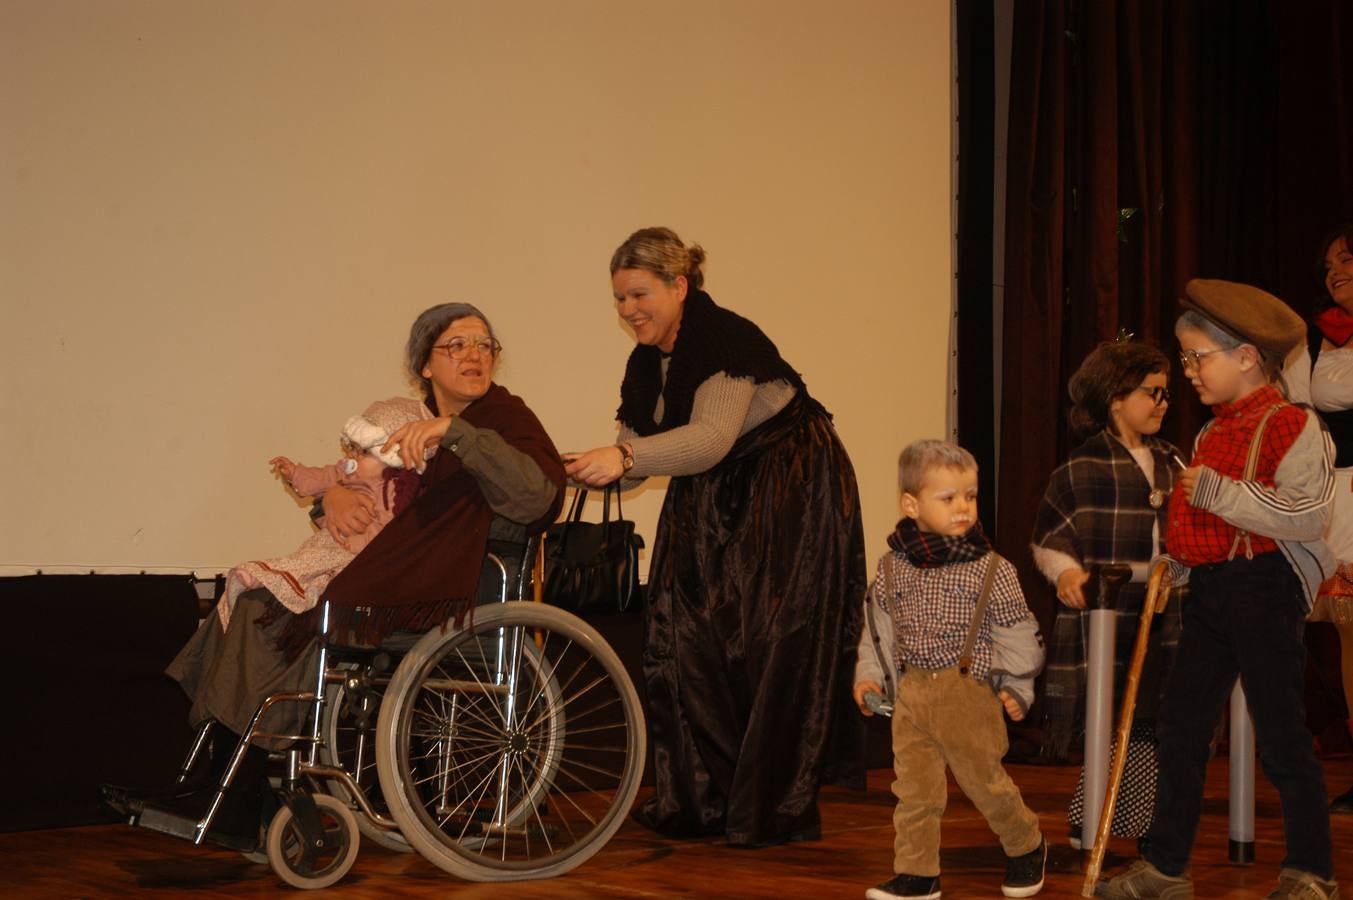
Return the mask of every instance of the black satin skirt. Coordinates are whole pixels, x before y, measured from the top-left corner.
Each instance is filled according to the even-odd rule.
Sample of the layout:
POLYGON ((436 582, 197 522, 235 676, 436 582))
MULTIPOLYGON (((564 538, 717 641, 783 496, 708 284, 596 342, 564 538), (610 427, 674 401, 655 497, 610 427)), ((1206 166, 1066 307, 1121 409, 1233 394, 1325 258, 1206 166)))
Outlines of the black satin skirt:
POLYGON ((782 412, 739 439, 723 462, 706 473, 672 478, 658 523, 648 585, 647 637, 643 663, 657 792, 635 815, 646 826, 674 837, 724 834, 731 845, 757 846, 818 835, 817 791, 824 781, 863 785, 863 721, 851 699, 851 682, 867 576, 859 497, 852 465, 824 409, 801 391, 782 412))

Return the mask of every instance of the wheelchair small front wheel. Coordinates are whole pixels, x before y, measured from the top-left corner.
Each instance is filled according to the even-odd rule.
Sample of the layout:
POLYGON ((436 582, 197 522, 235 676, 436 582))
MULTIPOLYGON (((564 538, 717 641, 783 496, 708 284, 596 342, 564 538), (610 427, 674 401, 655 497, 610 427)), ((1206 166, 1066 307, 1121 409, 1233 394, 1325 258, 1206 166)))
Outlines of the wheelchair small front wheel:
MULTIPOLYGON (((379 812, 388 815, 388 809, 382 794, 376 768, 374 739, 377 711, 387 683, 387 679, 372 683, 362 695, 350 694, 342 683, 333 685, 323 716, 321 758, 324 764, 342 768, 351 774, 365 794, 368 801, 379 812)), ((361 812, 354 812, 356 824, 363 837, 392 851, 408 853, 413 849, 398 831, 383 828, 373 823, 361 812)), ((332 780, 325 783, 325 790, 352 808, 356 802, 342 782, 332 780)))
POLYGON ((276 813, 267 830, 266 853, 271 868, 284 883, 300 889, 322 889, 333 885, 345 876, 354 864, 359 847, 360 837, 355 818, 345 803, 327 794, 317 793, 311 795, 319 815, 319 820, 327 846, 307 852, 320 836, 307 833, 289 806, 283 805, 276 813))

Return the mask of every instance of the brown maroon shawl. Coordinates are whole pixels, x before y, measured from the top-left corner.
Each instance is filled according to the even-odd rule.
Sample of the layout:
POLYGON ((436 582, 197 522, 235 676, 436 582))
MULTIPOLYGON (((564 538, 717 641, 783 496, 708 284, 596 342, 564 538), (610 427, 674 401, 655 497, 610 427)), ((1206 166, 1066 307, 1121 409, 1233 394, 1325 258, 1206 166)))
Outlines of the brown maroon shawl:
MULTIPOLYGON (((364 640, 376 641, 394 629, 423 630, 462 615, 473 604, 493 513, 478 483, 454 453, 441 448, 426 467, 417 499, 394 519, 333 579, 322 599, 331 602, 335 626, 359 625, 364 640), (369 618, 354 616, 356 606, 370 609, 369 618)), ((565 478, 558 452, 538 419, 521 399, 495 383, 484 396, 471 403, 460 415, 470 424, 495 431, 511 446, 529 456, 559 488, 555 501, 545 515, 527 526, 528 534, 540 533, 559 515, 565 478)))

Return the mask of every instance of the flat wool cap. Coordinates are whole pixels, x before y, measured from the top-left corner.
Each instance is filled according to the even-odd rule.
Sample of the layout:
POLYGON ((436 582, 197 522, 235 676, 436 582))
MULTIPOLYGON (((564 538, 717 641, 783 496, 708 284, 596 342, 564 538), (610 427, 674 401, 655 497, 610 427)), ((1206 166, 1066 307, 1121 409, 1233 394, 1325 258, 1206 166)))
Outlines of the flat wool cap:
POLYGON ((1302 318, 1279 298, 1259 288, 1246 284, 1214 279, 1190 279, 1185 288, 1184 306, 1198 311, 1230 334, 1282 360, 1306 339, 1306 325, 1302 318))

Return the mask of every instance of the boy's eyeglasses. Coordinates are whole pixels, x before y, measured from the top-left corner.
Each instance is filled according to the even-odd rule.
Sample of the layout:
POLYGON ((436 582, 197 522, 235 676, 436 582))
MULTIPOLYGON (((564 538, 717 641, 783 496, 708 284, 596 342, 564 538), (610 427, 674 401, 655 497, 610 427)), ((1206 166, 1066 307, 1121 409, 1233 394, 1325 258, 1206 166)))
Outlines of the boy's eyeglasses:
POLYGON ((497 341, 486 337, 471 341, 458 337, 443 344, 434 345, 433 349, 443 349, 450 359, 458 361, 466 357, 472 347, 477 350, 482 356, 489 357, 495 356, 502 350, 502 345, 497 341))
POLYGON ((1213 354, 1228 352, 1228 348, 1219 348, 1211 350, 1185 350, 1180 352, 1179 359, 1182 366, 1185 370, 1191 369, 1199 370, 1202 362, 1204 358, 1213 354))
POLYGON ((1159 405, 1170 400, 1171 396, 1167 387, 1161 386, 1148 387, 1140 386, 1135 389, 1140 391, 1151 397, 1155 405, 1159 405))

